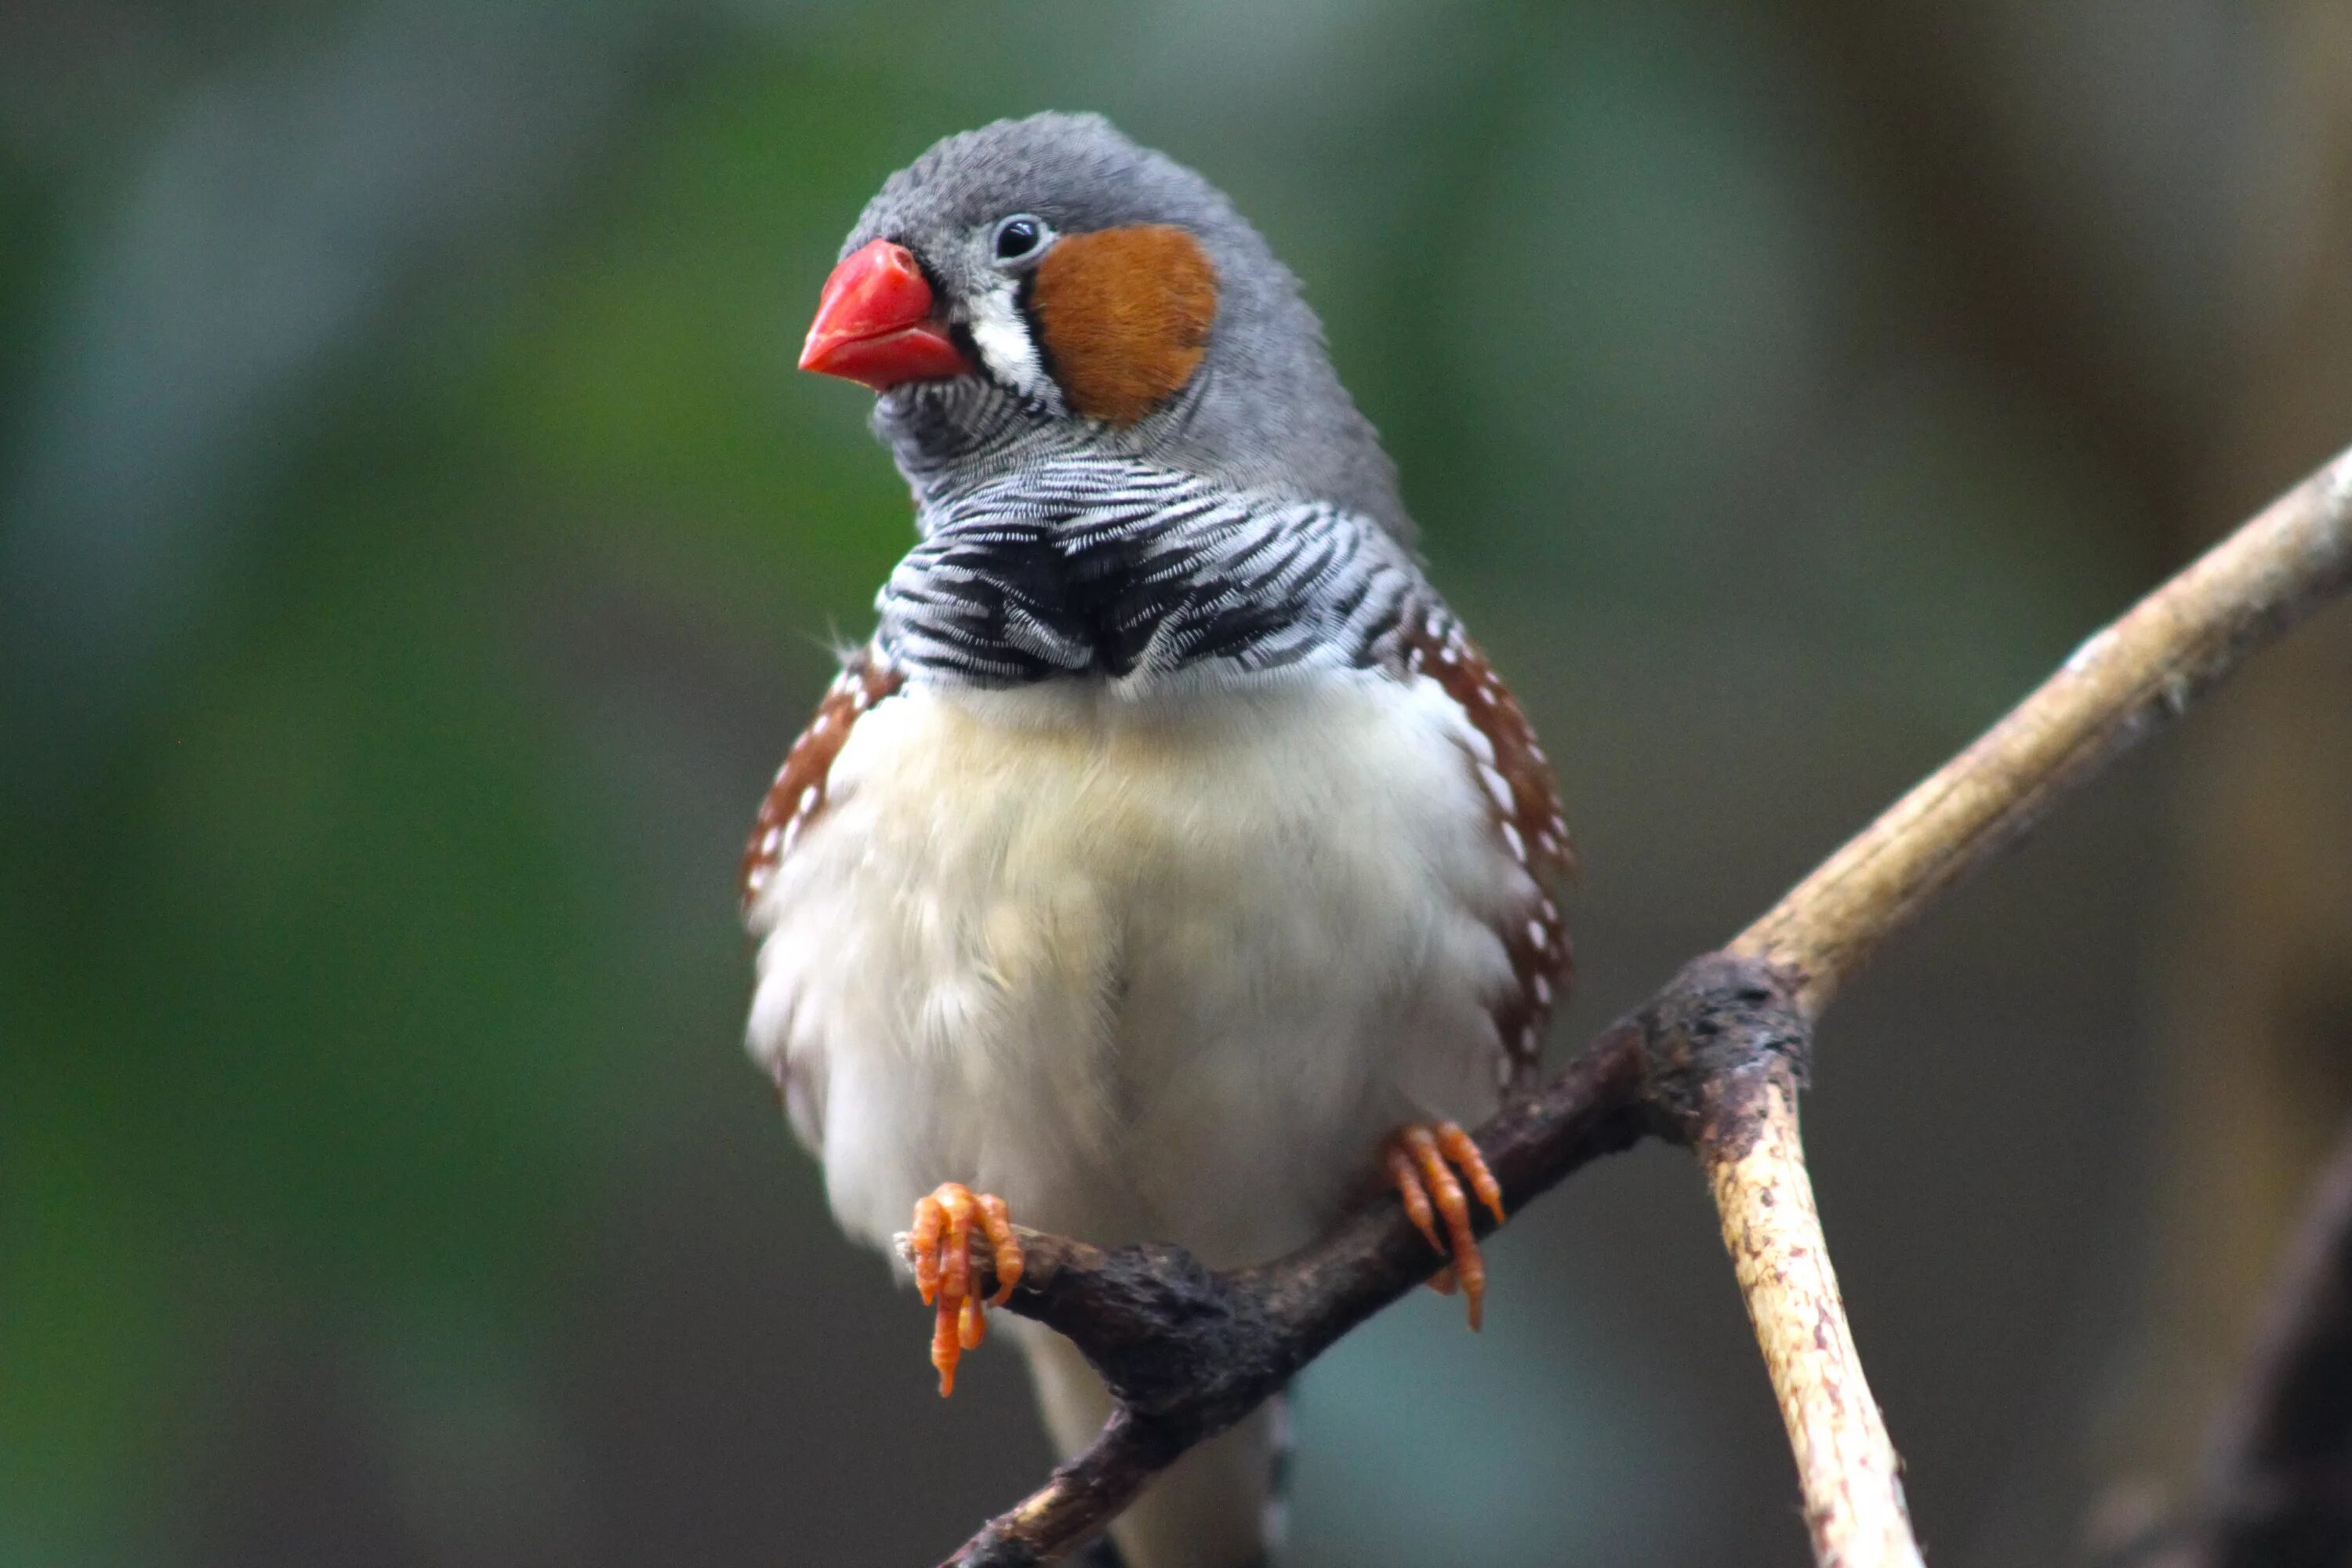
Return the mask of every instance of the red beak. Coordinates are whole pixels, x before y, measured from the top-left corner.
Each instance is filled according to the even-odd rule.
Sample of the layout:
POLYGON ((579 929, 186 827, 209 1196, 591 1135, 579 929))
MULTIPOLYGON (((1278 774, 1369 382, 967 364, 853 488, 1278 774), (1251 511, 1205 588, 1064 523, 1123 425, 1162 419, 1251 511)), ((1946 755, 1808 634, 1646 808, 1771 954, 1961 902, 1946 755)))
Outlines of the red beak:
POLYGON ((930 319, 933 295, 912 254, 906 247, 877 238, 842 260, 828 278, 799 362, 799 368, 856 381, 880 393, 905 382, 951 377, 975 369, 940 324, 930 319))

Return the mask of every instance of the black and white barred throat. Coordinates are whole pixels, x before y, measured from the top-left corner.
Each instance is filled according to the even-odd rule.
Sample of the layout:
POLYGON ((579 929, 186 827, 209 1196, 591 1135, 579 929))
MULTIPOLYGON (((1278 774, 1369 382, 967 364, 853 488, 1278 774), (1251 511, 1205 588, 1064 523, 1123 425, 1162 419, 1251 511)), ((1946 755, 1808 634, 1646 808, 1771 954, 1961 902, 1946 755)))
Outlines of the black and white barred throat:
POLYGON ((1100 677, 1139 689, 1180 677, 1242 677, 1297 667, 1373 665, 1395 659, 1400 625, 1433 599, 1411 555, 1373 521, 1335 508, 1225 490, 1208 479, 1129 457, 1066 454, 922 500, 923 540, 898 565, 877 598, 883 652, 914 674, 997 688, 1071 677, 1100 677))

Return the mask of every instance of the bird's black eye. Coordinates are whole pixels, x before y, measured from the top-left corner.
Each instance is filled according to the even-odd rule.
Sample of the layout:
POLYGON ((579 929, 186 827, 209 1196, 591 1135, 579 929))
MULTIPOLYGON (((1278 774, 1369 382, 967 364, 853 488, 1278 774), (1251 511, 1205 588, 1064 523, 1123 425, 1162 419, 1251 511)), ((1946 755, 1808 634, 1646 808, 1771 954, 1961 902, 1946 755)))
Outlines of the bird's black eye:
POLYGON ((1045 226, 1040 219, 1026 214, 1005 218, 996 226, 992 245, 994 258, 1001 262, 1014 262, 1032 257, 1042 246, 1046 233, 1045 226))

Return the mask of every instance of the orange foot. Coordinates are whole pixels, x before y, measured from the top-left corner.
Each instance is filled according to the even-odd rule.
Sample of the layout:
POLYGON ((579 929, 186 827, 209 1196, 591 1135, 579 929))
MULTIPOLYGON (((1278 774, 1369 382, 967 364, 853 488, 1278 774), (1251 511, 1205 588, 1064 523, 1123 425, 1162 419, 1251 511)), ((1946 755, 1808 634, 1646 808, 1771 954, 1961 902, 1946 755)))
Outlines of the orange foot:
POLYGON ((1472 1227, 1469 1202, 1454 1167, 1468 1178, 1471 1189, 1499 1223, 1506 1218, 1499 1186, 1470 1137, 1454 1122, 1410 1124, 1393 1135, 1387 1148, 1387 1166, 1411 1219, 1433 1249, 1449 1257, 1451 1262, 1429 1281, 1433 1289, 1451 1295, 1458 1283, 1467 1300, 1469 1325, 1474 1331, 1481 1328, 1486 1275, 1483 1261, 1472 1227), (1441 1239, 1436 1222, 1442 1215, 1448 1237, 1441 1239))
POLYGON ((1001 1197, 974 1194, 961 1184, 950 1182, 918 1202, 908 1239, 919 1290, 925 1304, 935 1304, 937 1314, 930 1358, 940 1377, 940 1396, 951 1395, 961 1352, 982 1345, 986 1334, 983 1302, 971 1292, 971 1245, 975 1222, 993 1248, 998 1289, 989 1304, 1002 1306, 1010 1297, 1023 1272, 1023 1256, 1001 1197))

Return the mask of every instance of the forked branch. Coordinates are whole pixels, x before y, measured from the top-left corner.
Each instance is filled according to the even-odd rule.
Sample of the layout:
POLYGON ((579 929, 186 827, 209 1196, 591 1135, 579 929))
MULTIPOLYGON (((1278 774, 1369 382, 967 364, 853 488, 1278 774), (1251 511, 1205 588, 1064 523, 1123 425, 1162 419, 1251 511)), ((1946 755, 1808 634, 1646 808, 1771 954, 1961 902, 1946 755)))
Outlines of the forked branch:
MULTIPOLYGON (((1813 1204, 1796 1119, 1814 1024, 1831 999, 1890 935, 2029 828, 2064 795, 2171 719, 2251 653, 2352 583, 2352 452, 2344 453, 2084 646, 2021 705, 1854 837, 1720 953, 1695 961, 1636 1014, 1605 1032, 1533 1097, 1505 1110, 1475 1134, 1513 1211, 1592 1160, 1654 1134, 1691 1146, 1701 1158, 1790 1440, 1818 1562, 1850 1568, 1919 1562, 1902 1498, 1896 1458, 1858 1360, 1813 1204)), ((1261 1268, 1213 1275, 1178 1249, 1152 1246, 1108 1251, 1024 1232, 1027 1277, 1010 1305, 1068 1335, 1103 1374, 1120 1408, 1095 1442, 1014 1509, 992 1521, 950 1561, 966 1568, 1023 1568, 1055 1560, 1099 1532, 1158 1470, 1244 1415, 1345 1332, 1426 1279, 1437 1263, 1396 1203, 1371 1204, 1305 1250, 1261 1268)))

